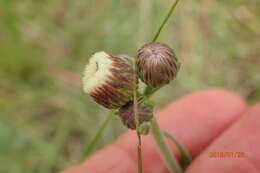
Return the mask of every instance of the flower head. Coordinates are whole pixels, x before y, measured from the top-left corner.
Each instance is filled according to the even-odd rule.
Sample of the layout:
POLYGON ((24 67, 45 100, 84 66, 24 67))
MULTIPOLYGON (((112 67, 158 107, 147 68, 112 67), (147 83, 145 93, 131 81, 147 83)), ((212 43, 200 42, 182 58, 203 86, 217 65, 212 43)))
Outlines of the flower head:
MULTIPOLYGON (((133 107, 133 101, 130 102, 124 106, 120 108, 119 113, 120 118, 124 125, 130 129, 136 129, 136 124, 133 107)), ((137 104, 138 110, 137 109, 140 124, 145 123, 143 122, 148 122, 153 116, 153 106, 149 104, 141 97, 137 100, 137 104)))
POLYGON ((156 42, 154 43, 150 43, 143 46, 138 52, 136 64, 137 66, 137 72, 142 81, 146 83, 149 86, 153 88, 158 88, 163 86, 167 84, 176 77, 178 70, 179 72, 180 64, 177 59, 174 52, 168 45, 161 43, 156 42))
POLYGON ((133 93, 133 85, 132 78, 134 74, 132 63, 131 59, 129 58, 118 57, 110 55, 104 52, 97 52, 89 58, 89 62, 86 66, 84 73, 83 82, 83 86, 84 92, 91 96, 97 103, 109 109, 116 109, 124 105, 130 101, 133 96, 132 91, 133 93))

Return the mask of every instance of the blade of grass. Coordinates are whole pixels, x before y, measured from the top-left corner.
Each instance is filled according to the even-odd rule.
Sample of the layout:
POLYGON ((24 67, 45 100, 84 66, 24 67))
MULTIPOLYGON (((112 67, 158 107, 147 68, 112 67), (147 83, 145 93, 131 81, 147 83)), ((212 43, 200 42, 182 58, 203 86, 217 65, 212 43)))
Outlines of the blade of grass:
POLYGON ((84 151, 84 153, 82 159, 82 160, 84 159, 92 153, 94 148, 96 145, 98 141, 102 135, 107 125, 113 117, 115 113, 115 111, 111 111, 105 120, 101 125, 101 126, 98 130, 97 132, 91 141, 86 147, 84 151))
POLYGON ((175 138, 169 133, 167 131, 163 131, 163 135, 168 138, 173 142, 174 142, 176 146, 180 153, 180 156, 182 161, 182 165, 184 170, 189 166, 192 161, 192 159, 190 155, 182 144, 175 138))
POLYGON ((163 137, 163 134, 155 118, 154 118, 149 122, 151 122, 152 132, 154 139, 159 149, 162 156, 167 164, 168 168, 169 168, 171 173, 181 173, 183 172, 182 169, 175 158, 172 154, 169 148, 169 147, 165 141, 163 137))
POLYGON ((173 12, 179 1, 180 0, 175 0, 175 1, 169 11, 161 24, 154 37, 152 41, 153 42, 155 42, 158 38, 163 28, 168 21, 170 17, 173 13, 173 12))

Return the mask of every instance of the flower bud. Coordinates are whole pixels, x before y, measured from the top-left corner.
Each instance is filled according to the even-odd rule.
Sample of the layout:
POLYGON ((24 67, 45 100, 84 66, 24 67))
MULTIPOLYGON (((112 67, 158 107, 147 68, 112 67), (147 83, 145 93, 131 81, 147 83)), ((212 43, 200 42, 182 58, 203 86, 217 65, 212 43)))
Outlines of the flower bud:
POLYGON ((173 50, 167 45, 162 43, 156 43, 158 42, 154 43, 150 43, 143 46, 138 52, 136 64, 137 66, 137 72, 142 81, 146 83, 149 87, 155 88, 159 88, 167 84, 176 77, 178 70, 179 72, 180 64, 177 59, 173 50))
POLYGON ((83 86, 84 92, 88 94, 99 104, 109 109, 115 109, 119 108, 129 102, 133 97, 133 85, 132 78, 134 74, 133 66, 132 64, 132 60, 129 58, 118 57, 110 55, 104 52, 97 52, 89 58, 89 62, 86 66, 84 73, 83 82, 83 86))
POLYGON ((139 133, 142 135, 148 135, 149 132, 151 127, 150 123, 146 122, 144 122, 140 125, 139 129, 139 133))
MULTIPOLYGON (((124 106, 120 108, 119 113, 120 118, 124 125, 130 129, 136 129, 136 123, 134 113, 133 107, 134 109, 133 102, 132 100, 131 102, 130 102, 124 106)), ((139 119, 139 123, 141 124, 150 120, 153 116, 153 106, 144 101, 144 99, 140 97, 137 101, 137 105, 138 109, 137 111, 139 119)))

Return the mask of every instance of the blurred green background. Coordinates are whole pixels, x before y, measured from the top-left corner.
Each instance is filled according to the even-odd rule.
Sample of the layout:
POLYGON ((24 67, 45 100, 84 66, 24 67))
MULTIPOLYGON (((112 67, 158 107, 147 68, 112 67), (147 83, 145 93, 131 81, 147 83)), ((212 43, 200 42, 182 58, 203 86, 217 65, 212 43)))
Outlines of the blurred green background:
MULTIPOLYGON (((57 172, 78 163, 83 148, 89 141, 107 115, 107 111, 96 104, 82 92, 81 79, 82 73, 89 56, 98 50, 104 50, 114 55, 121 54, 135 55, 138 48, 145 43, 151 41, 152 37, 172 3, 170 0, 23 0, 0 0, 0 164, 0 173, 46 173, 57 172)), ((173 47, 182 64, 177 80, 159 91, 154 97, 159 109, 185 94, 197 90, 210 87, 225 87, 238 93, 252 104, 256 103, 260 98, 260 0, 192 0, 188 1, 184 0, 179 3, 173 16, 161 34, 159 41, 164 42, 173 47)), ((125 129, 116 117, 106 130, 105 134, 96 148, 100 148, 116 139, 125 129)))

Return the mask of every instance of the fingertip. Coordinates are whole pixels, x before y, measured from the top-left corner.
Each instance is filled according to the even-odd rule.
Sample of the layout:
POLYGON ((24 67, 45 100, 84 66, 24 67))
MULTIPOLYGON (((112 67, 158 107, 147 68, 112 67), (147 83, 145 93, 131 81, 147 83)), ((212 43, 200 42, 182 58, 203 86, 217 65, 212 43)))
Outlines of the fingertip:
POLYGON ((195 92, 184 97, 173 103, 168 107, 162 111, 158 113, 160 123, 163 128, 171 133, 178 139, 188 148, 190 153, 195 156, 205 147, 217 136, 220 134, 242 115, 247 109, 247 106, 244 100, 238 95, 225 89, 220 89, 214 88, 195 92))
POLYGON ((237 109, 236 108, 242 109, 246 110, 247 109, 247 105, 243 98, 238 95, 237 94, 226 89, 218 88, 209 88, 211 89, 207 89, 194 92, 183 97, 179 100, 176 102, 174 102, 161 111, 159 113, 160 116, 167 115, 171 115, 173 111, 174 111, 180 107, 181 108, 187 104, 194 103, 194 105, 190 105, 192 109, 203 109, 203 107, 197 106, 196 102, 197 103, 206 103, 205 106, 209 106, 213 105, 215 107, 219 106, 217 105, 226 106, 227 111, 228 110, 229 110, 233 111, 237 109))
POLYGON ((207 148, 192 164, 189 168, 187 172, 189 173, 198 172, 204 173, 209 172, 215 173, 220 172, 227 172, 234 173, 232 172, 241 173, 247 172, 254 173, 258 173, 260 169, 259 162, 260 164, 260 149, 259 151, 260 141, 259 135, 260 127, 260 103, 258 103, 247 112, 239 119, 228 129, 207 148))
POLYGON ((120 149, 120 148, 113 145, 110 145, 97 152, 87 160, 80 164, 80 165, 73 167, 65 172, 63 173, 103 173, 107 172, 120 173, 125 172, 123 173, 128 173, 135 172, 136 170, 136 164, 134 160, 124 151, 120 149))
POLYGON ((256 104, 251 108, 250 113, 257 117, 257 118, 260 117, 260 102, 256 104))

